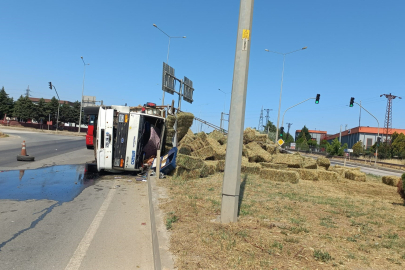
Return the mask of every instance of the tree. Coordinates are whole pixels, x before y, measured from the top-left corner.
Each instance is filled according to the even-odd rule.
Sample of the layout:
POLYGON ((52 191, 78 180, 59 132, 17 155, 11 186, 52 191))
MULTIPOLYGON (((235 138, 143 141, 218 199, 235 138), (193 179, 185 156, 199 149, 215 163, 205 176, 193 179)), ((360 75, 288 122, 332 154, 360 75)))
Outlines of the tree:
POLYGON ((346 143, 342 146, 338 139, 339 138, 335 138, 330 145, 328 145, 326 150, 328 154, 332 156, 336 155, 339 156, 343 156, 344 152, 344 149, 347 149, 348 147, 347 143, 346 143))
POLYGON ((9 97, 4 88, 4 85, 0 91, 0 119, 3 119, 5 114, 10 115, 12 114, 13 110, 13 104, 14 106, 13 98, 9 98, 9 97))
POLYGON ((14 107, 13 116, 17 117, 21 120, 19 121, 27 121, 28 119, 32 119, 35 114, 34 111, 34 107, 32 101, 28 98, 30 97, 24 97, 21 95, 19 99, 15 102, 14 107))
POLYGON ((353 145, 352 150, 353 148, 353 155, 357 157, 361 155, 364 151, 364 149, 362 141, 361 140, 359 141, 353 145))
POLYGON ((298 140, 297 141, 298 146, 297 146, 300 150, 307 151, 309 150, 309 146, 305 136, 302 137, 298 140))
POLYGON ((393 140, 391 145, 392 149, 392 155, 401 158, 405 158, 405 135, 402 133, 399 134, 395 132, 392 137, 394 138, 394 134, 396 133, 395 139, 393 140))
POLYGON ((45 110, 48 116, 49 114, 51 119, 51 120, 55 122, 56 123, 57 114, 58 110, 59 103, 57 99, 54 97, 52 97, 51 101, 45 105, 45 110))
POLYGON ((277 128, 276 127, 272 122, 272 121, 269 120, 265 126, 264 127, 264 132, 267 133, 267 129, 269 132, 276 132, 277 128))
POLYGON ((312 139, 310 134, 309 133, 308 129, 304 124, 304 126, 301 130, 300 134, 298 136, 297 141, 298 143, 299 139, 305 137, 307 142, 308 142, 312 139))
POLYGON ((294 138, 288 133, 287 133, 286 137, 284 141, 285 141, 285 144, 289 144, 293 142, 294 142, 294 138))

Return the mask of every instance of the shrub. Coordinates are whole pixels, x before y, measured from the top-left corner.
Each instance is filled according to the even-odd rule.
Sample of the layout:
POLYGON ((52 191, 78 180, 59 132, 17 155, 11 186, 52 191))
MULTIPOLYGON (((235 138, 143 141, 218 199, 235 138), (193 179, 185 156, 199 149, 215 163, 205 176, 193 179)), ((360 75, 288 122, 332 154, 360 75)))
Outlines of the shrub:
POLYGON ((405 191, 404 193, 405 187, 405 172, 403 175, 402 173, 401 180, 398 182, 397 187, 397 191, 401 197, 404 201, 404 205, 405 203, 405 191))

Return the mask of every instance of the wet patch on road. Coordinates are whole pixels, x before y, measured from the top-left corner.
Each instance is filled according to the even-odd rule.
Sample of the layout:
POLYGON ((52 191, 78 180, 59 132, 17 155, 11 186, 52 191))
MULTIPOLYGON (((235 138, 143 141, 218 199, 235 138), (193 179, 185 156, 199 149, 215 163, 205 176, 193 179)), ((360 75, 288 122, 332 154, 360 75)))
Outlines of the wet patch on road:
POLYGON ((85 169, 85 165, 60 165, 32 170, 6 171, 0 172, 0 199, 19 200, 42 200, 44 199, 56 201, 60 203, 71 201, 83 191, 87 187, 94 184, 97 177, 97 173, 87 173, 85 169))

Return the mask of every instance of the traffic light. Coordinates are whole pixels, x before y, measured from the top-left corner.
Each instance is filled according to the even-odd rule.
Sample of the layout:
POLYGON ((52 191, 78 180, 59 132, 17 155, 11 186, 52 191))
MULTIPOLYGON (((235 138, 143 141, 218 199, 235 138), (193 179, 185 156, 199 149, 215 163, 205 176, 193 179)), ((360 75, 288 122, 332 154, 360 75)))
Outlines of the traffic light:
POLYGON ((283 137, 284 131, 284 127, 280 127, 280 137, 283 137))
POLYGON ((319 104, 320 94, 317 94, 315 104, 319 104))
POLYGON ((52 91, 52 84, 53 83, 49 82, 49 87, 52 91))
POLYGON ((350 105, 348 106, 353 107, 354 99, 354 97, 351 97, 350 101, 350 105))
POLYGON ((381 137, 377 137, 377 147, 379 147, 381 142, 381 137))

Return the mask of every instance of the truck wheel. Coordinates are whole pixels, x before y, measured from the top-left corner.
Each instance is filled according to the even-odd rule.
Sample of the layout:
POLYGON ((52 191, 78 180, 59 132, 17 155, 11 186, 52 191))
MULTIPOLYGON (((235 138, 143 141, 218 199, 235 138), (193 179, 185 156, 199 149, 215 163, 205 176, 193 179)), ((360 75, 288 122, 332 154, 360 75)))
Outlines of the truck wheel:
POLYGON ((29 156, 17 155, 17 161, 34 161, 35 157, 31 156, 29 156))
POLYGON ((93 146, 86 145, 87 149, 93 149, 95 147, 93 146))

